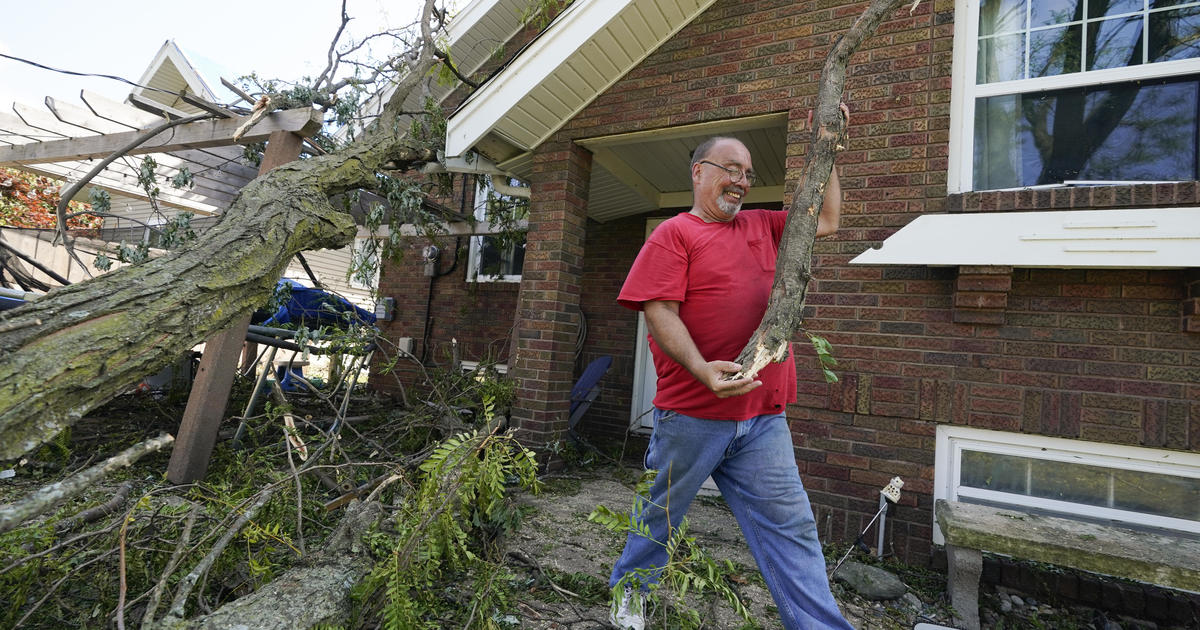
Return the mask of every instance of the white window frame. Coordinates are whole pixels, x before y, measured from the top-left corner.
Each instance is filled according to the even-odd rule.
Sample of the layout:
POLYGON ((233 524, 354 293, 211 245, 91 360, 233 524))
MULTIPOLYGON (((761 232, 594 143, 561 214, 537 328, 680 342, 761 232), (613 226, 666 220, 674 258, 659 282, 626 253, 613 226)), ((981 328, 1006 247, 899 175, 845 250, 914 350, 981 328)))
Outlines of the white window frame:
MULTIPOLYGON (((487 234, 478 234, 470 237, 467 275, 466 278, 467 282, 487 283, 494 282, 517 283, 521 282, 522 274, 505 274, 495 275, 479 273, 479 268, 482 244, 487 234)), ((488 189, 483 178, 478 178, 476 185, 475 200, 473 215, 477 221, 487 223, 486 208, 488 189)))
MULTIPOLYGON (((358 274, 352 273, 348 273, 347 278, 347 284, 352 288, 362 290, 374 290, 378 287, 381 264, 379 260, 379 249, 373 254, 375 261, 371 282, 365 284, 360 281, 358 274)), ((368 238, 356 237, 352 244, 350 254, 350 263, 351 265, 359 258, 359 253, 365 248, 368 238)))
MULTIPOLYGON (((938 425, 936 436, 934 499, 960 500, 1010 506, 1014 509, 1046 511, 1067 518, 1074 516, 1089 520, 1110 520, 1130 526, 1155 528, 1200 534, 1200 521, 1196 521, 976 488, 961 487, 961 457, 964 450, 978 451, 1086 465, 1195 478, 1200 478, 1200 454, 1084 441, 1028 434, 986 430, 952 425, 938 425)), ((933 537, 935 544, 946 544, 935 517, 933 537)))
POLYGON ((951 194, 973 191, 974 123, 976 98, 1118 83, 1141 79, 1146 80, 1200 73, 1200 58, 1151 63, 1140 65, 976 85, 979 8, 980 0, 955 0, 954 49, 952 61, 952 90, 949 138, 949 159, 947 173, 947 190, 951 194))

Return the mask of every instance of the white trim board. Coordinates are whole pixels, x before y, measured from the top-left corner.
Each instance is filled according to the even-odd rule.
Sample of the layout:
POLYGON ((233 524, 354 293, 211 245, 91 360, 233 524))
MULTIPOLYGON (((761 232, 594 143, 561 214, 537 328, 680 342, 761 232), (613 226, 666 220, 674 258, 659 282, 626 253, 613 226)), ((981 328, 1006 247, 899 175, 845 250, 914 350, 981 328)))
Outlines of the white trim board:
POLYGON ((879 248, 868 249, 852 260, 852 264, 954 266, 967 265, 987 265, 1047 268, 1152 268, 1156 269, 1200 267, 1200 208, 1142 209, 972 213, 920 216, 886 239, 879 248))
POLYGON ((509 66, 469 98, 447 121, 446 155, 460 156, 492 135, 524 151, 537 146, 677 32, 712 4, 715 0, 580 0, 569 5, 540 36, 515 58, 509 66))
MULTIPOLYGON (((1005 506, 1020 510, 1040 510, 1072 518, 1113 521, 1129 525, 1156 528, 1200 534, 1200 521, 1179 519, 1151 514, 979 489, 961 487, 961 452, 968 450, 1123 470, 1200 478, 1200 454, 1186 452, 990 430, 950 425, 939 425, 936 432, 934 502, 940 499, 955 500, 965 499, 1005 506)), ((940 545, 946 543, 935 516, 933 520, 933 543, 940 545)))

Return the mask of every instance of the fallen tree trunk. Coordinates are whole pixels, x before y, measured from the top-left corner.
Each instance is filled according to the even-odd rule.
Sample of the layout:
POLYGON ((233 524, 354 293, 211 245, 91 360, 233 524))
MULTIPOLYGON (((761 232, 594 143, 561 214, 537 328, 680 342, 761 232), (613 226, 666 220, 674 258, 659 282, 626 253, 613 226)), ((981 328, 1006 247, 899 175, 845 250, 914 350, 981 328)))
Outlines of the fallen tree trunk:
MULTIPOLYGON (((779 250, 777 268, 769 298, 768 307, 760 324, 736 360, 744 368, 729 378, 754 377, 768 364, 785 360, 792 340, 802 324, 802 314, 812 267, 811 259, 824 192, 838 151, 844 148, 847 122, 840 110, 849 58, 891 13, 910 0, 874 0, 830 51, 822 71, 813 122, 814 137, 808 151, 808 159, 793 199, 779 250)), ((911 10, 915 10, 920 0, 914 0, 911 10)))
POLYGON ((359 540, 384 514, 379 502, 353 504, 324 544, 320 552, 298 566, 288 570, 257 591, 223 606, 211 614, 187 620, 171 616, 152 626, 161 630, 252 628, 263 630, 288 630, 294 628, 309 628, 321 623, 342 624, 350 615, 351 591, 373 567, 373 561, 359 540))
POLYGON ((404 99, 437 61, 428 47, 421 49, 374 127, 359 141, 338 152, 277 167, 245 186, 215 226, 185 250, 139 265, 125 267, 93 280, 57 289, 30 304, 0 314, 0 433, 6 438, 0 445, 0 459, 10 459, 29 451, 142 378, 165 367, 189 349, 265 304, 289 260, 299 252, 348 245, 357 231, 353 217, 331 206, 328 198, 354 189, 375 187, 376 173, 434 160, 437 152, 430 148, 409 146, 398 119, 404 99))

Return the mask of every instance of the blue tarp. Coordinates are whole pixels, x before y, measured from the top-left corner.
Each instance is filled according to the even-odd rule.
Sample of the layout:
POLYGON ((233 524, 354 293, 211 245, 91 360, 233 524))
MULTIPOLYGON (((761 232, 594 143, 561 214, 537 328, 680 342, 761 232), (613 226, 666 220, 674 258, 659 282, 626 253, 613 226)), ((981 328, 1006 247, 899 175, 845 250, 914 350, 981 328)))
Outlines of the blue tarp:
POLYGON ((356 306, 345 299, 318 289, 307 287, 292 280, 284 279, 277 284, 277 291, 284 290, 290 285, 290 298, 272 314, 263 310, 258 311, 254 318, 254 323, 266 326, 279 326, 283 324, 304 324, 310 327, 325 325, 346 326, 345 313, 352 313, 350 320, 356 320, 363 324, 373 324, 377 321, 374 314, 356 306))

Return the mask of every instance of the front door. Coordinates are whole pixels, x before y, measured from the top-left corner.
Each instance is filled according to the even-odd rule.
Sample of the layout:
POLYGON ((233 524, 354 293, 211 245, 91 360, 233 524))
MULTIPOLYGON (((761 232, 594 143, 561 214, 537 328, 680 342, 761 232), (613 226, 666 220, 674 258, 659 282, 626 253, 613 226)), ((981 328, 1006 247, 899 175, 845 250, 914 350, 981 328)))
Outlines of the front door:
MULTIPOLYGON (((653 429, 652 402, 656 393, 656 374, 647 338, 648 334, 644 316, 640 311, 637 315, 637 328, 635 358, 635 367, 630 420, 630 430, 638 432, 647 432, 653 429)), ((668 217, 647 218, 644 237, 648 238, 652 231, 668 217)))

